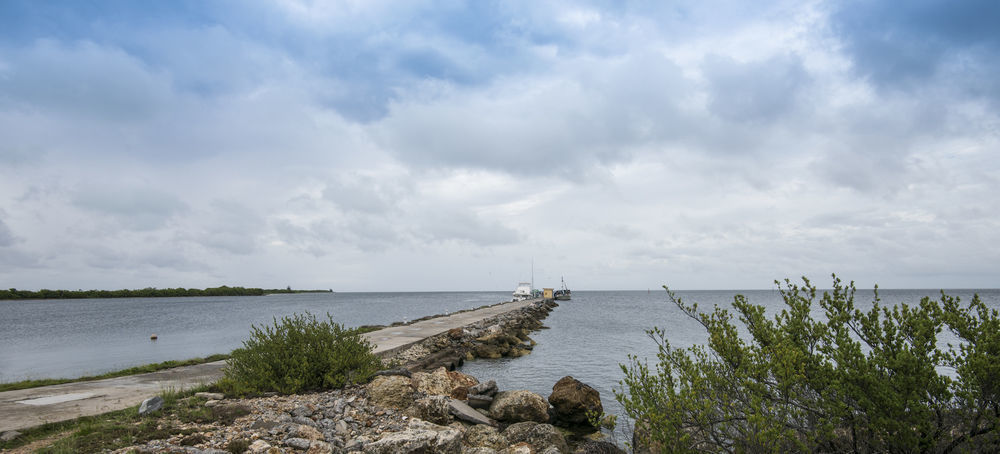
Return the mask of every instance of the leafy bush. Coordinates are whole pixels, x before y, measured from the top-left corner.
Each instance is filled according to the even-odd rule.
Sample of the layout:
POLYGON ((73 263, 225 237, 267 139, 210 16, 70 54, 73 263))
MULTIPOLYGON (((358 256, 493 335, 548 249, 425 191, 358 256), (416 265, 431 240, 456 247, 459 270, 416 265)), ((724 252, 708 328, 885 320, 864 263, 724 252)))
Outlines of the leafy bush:
POLYGON ((744 296, 736 296, 732 305, 747 334, 740 336, 729 311, 717 307, 710 313, 700 312, 696 304, 686 305, 667 289, 670 300, 708 330, 708 345, 681 349, 671 347, 660 328, 647 332, 659 346, 655 369, 631 355, 628 365, 620 365, 625 376, 615 396, 636 424, 635 443, 664 452, 969 452, 997 451, 1000 447, 1000 317, 976 296, 967 306, 942 292, 939 302, 924 297, 918 305, 882 306, 876 290, 872 309, 865 312, 854 308, 854 282, 845 287, 834 275, 832 292, 823 292, 817 303, 826 317, 811 316, 818 291, 806 278, 803 286, 777 282, 785 307, 770 320, 761 306, 749 304, 744 296), (939 347, 938 334, 946 328, 962 341, 958 346, 939 347))
POLYGON ((218 385, 224 392, 241 395, 274 392, 290 394, 311 390, 338 388, 351 384, 367 382, 381 366, 381 360, 372 353, 373 345, 355 329, 346 329, 327 314, 328 320, 320 322, 314 315, 308 313, 274 320, 273 325, 253 326, 250 339, 244 342, 243 347, 233 351, 227 363, 225 375, 218 385))

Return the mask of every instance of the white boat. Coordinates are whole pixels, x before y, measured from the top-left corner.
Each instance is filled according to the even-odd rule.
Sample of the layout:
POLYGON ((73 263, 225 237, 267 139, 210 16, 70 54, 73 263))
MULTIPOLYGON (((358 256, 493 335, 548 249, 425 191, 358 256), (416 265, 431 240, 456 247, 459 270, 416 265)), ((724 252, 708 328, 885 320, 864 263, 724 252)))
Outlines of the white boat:
POLYGON ((554 292, 553 296, 555 300, 571 300, 571 291, 567 287, 563 278, 562 281, 562 288, 554 292))
POLYGON ((512 301, 519 301, 528 299, 532 298, 532 288, 530 282, 520 282, 515 290, 512 295, 512 301))

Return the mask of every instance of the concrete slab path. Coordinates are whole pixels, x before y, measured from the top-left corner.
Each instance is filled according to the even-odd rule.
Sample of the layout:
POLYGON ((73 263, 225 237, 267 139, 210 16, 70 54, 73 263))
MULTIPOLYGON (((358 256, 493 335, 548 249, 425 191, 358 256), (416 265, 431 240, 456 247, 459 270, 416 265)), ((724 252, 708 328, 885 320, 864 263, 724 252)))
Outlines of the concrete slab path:
MULTIPOLYGON (((28 428, 51 422, 63 421, 122 409, 139 404, 145 399, 167 390, 181 390, 214 382, 222 376, 223 360, 197 365, 180 367, 156 372, 116 378, 62 384, 14 391, 0 392, 0 432, 28 428)), ((402 349, 412 344, 454 328, 463 327, 497 315, 524 307, 541 299, 534 299, 517 302, 511 302, 416 322, 410 325, 390 327, 365 334, 376 345, 374 352, 387 353, 402 349)))

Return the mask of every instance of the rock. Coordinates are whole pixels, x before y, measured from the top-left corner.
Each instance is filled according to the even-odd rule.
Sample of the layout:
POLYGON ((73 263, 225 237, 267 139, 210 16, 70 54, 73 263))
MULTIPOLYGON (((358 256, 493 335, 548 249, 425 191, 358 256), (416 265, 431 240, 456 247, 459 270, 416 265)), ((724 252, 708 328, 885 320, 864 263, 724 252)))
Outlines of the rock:
POLYGON ((200 392, 195 393, 195 397, 202 398, 208 400, 221 400, 225 397, 222 393, 200 392))
POLYGON ((6 442, 11 441, 19 437, 22 433, 12 430, 10 431, 6 431, 0 434, 0 441, 6 442))
POLYGON ((296 416, 292 418, 293 422, 297 424, 311 426, 316 427, 317 423, 310 418, 302 416, 296 416))
POLYGON ((625 451, 614 444, 606 441, 588 441, 579 445, 573 452, 575 454, 626 454, 626 451, 625 451))
POLYGON ((450 398, 446 396, 429 396, 416 400, 405 412, 407 415, 440 425, 446 425, 451 422, 449 403, 450 398))
POLYGON ((415 400, 413 394, 415 389, 410 378, 399 376, 378 376, 369 384, 369 396, 373 402, 377 405, 399 409, 404 409, 412 405, 415 400))
POLYGON ((396 369, 389 369, 378 371, 373 375, 378 376, 403 376, 408 378, 412 376, 412 374, 410 370, 403 368, 398 368, 396 369))
POLYGON ((458 386, 453 389, 450 394, 450 397, 459 400, 467 400, 468 396, 468 387, 458 386))
POLYGON ((488 409, 492 403, 494 399, 493 397, 485 395, 467 395, 467 400, 470 407, 477 408, 481 408, 488 409))
POLYGON ((452 387, 463 387, 468 388, 479 384, 479 381, 475 377, 456 371, 448 371, 447 374, 452 383, 452 387))
POLYGON ((313 413, 312 409, 304 405, 300 405, 291 411, 291 415, 294 417, 305 417, 309 416, 313 413))
POLYGON ((470 406, 459 400, 453 399, 449 399, 449 411, 456 419, 474 424, 483 424, 492 426, 496 425, 496 423, 470 406))
POLYGON ((345 435, 343 436, 349 435, 349 429, 346 422, 344 420, 340 420, 336 422, 335 427, 335 431, 340 435, 345 435))
POLYGON ((568 452, 569 449, 564 437, 555 427, 549 424, 541 424, 533 422, 523 422, 514 424, 506 428, 503 433, 509 443, 514 443, 525 442, 535 447, 539 453, 550 447, 554 447, 560 452, 568 452))
POLYGON ((315 428, 309 425, 299 425, 291 432, 294 437, 302 438, 308 440, 323 440, 324 438, 323 434, 315 428))
POLYGON ((472 447, 468 448, 464 448, 462 451, 462 454, 497 454, 498 451, 492 448, 482 447, 472 447))
POLYGON ((548 398, 548 402, 553 405, 553 413, 557 422, 569 425, 590 425, 587 412, 600 414, 604 412, 598 391, 588 385, 577 380, 570 376, 565 376, 554 385, 552 393, 548 398))
POLYGON ((280 423, 276 421, 268 420, 262 420, 260 419, 255 421, 251 424, 250 429, 257 429, 266 431, 277 427, 280 423))
POLYGON ((410 453, 445 454, 457 454, 461 452, 461 432, 451 428, 436 425, 418 420, 412 421, 407 429, 401 432, 386 433, 381 439, 364 445, 364 454, 392 454, 406 452, 410 453))
POLYGON ((324 441, 312 441, 310 446, 306 454, 329 454, 332 452, 332 448, 330 444, 324 441))
POLYGON ((484 383, 480 383, 469 388, 469 393, 473 394, 491 396, 495 395, 498 389, 497 385, 495 380, 490 380, 484 383))
POLYGON ((504 352, 501 347, 491 344, 477 344, 474 348, 473 352, 476 357, 488 359, 495 359, 502 358, 504 352))
POLYGON ((260 453, 265 453, 273 447, 270 444, 263 440, 256 440, 248 447, 248 451, 255 454, 260 453))
POLYGON ((494 398, 489 410, 492 417, 500 421, 515 422, 531 421, 543 423, 548 422, 548 404, 542 396, 526 390, 517 390, 498 393, 494 398))
POLYGON ((212 399, 214 400, 207 400, 204 404, 204 406, 211 408, 212 407, 218 406, 221 402, 222 401, 218 400, 212 399))
POLYGON ((359 451, 363 449, 366 443, 360 438, 355 438, 357 439, 352 439, 347 442, 344 447, 344 450, 348 452, 359 451))
POLYGON ((496 428, 488 425, 477 425, 467 429, 463 436, 463 442, 466 446, 473 447, 485 447, 497 450, 503 449, 509 445, 507 438, 500 433, 496 428))
POLYGON ((305 450, 309 449, 311 445, 311 441, 301 438, 296 438, 295 437, 284 440, 285 445, 293 448, 305 450))
POLYGON ((448 337, 455 340, 461 339, 463 336, 463 329, 461 328, 453 328, 448 331, 448 337))
POLYGON ((164 402, 163 398, 159 396, 155 396, 147 399, 142 402, 137 413, 141 416, 152 413, 159 410, 162 406, 164 402))
POLYGON ((530 444, 522 442, 510 446, 503 450, 499 452, 502 454, 535 454, 534 450, 530 444))
POLYGON ((424 372, 420 372, 413 374, 413 383, 418 391, 431 395, 450 395, 453 388, 451 379, 448 374, 448 371, 443 367, 441 367, 429 373, 424 372))

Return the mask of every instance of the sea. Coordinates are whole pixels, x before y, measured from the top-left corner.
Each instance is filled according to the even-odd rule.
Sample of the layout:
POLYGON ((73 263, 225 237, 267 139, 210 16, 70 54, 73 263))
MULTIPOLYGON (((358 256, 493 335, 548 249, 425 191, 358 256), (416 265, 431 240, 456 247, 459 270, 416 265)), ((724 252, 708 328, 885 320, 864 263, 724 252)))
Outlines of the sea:
MULTIPOLYGON (((98 374, 139 365, 226 353, 241 346, 252 326, 273 323, 274 319, 306 312, 350 326, 385 324, 493 304, 510 299, 509 292, 332 293, 277 294, 268 296, 0 301, 0 382, 47 378, 70 378, 98 374)), ((655 364, 657 346, 646 331, 659 326, 672 346, 686 347, 707 342, 705 330, 672 303, 663 289, 634 291, 574 291, 570 301, 561 301, 543 322, 546 328, 531 334, 538 345, 525 357, 467 361, 461 370, 482 380, 495 379, 502 390, 527 389, 547 397, 558 379, 569 375, 599 390, 607 414, 621 414, 622 410, 613 397, 623 375, 620 365, 629 363, 631 356, 655 364)), ((774 314, 782 308, 780 293, 776 290, 675 291, 686 304, 697 302, 702 310, 717 305, 728 308, 738 293, 774 314)), ((882 290, 878 290, 882 305, 915 304, 923 297, 940 298, 940 290, 882 290)), ((967 302, 977 293, 990 306, 1000 309, 1000 289, 944 291, 967 302)), ((859 309, 871 307, 872 291, 859 289, 855 300, 859 309)), ((942 342, 954 341, 944 332, 942 342)))

